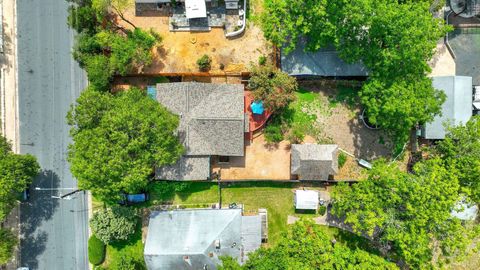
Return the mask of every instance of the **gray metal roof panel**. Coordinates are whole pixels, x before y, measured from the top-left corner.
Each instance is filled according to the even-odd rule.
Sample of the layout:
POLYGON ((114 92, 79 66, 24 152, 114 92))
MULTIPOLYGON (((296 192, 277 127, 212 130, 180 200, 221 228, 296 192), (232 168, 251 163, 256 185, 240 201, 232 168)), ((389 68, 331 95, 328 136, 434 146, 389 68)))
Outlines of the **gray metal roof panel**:
POLYGON ((423 136, 427 139, 444 139, 446 132, 444 125, 447 122, 453 125, 458 125, 461 123, 465 123, 472 117, 472 98, 473 92, 472 77, 464 76, 440 76, 436 77, 433 77, 432 84, 434 88, 441 90, 446 94, 446 99, 442 107, 442 115, 435 117, 433 121, 425 124, 422 130, 423 136))

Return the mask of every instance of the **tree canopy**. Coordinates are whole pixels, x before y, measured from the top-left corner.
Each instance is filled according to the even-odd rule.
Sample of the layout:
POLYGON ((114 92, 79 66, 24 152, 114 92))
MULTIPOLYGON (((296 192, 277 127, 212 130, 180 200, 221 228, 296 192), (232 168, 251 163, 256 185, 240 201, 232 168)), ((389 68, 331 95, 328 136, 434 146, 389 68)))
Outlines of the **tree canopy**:
POLYGON ((135 209, 121 206, 114 206, 111 208, 103 209, 94 213, 90 221, 90 226, 94 235, 105 244, 107 244, 121 240, 127 240, 135 231, 138 221, 138 216, 135 209))
POLYGON ((5 137, 0 136, 0 213, 0 224, 14 207, 19 194, 31 184, 32 180, 39 172, 40 168, 34 156, 28 154, 24 155, 16 154, 12 152, 10 144, 5 137))
POLYGON ((431 71, 428 63, 435 51, 437 41, 450 29, 441 19, 434 18, 430 12, 430 0, 407 1, 373 0, 350 1, 346 0, 297 1, 293 0, 267 0, 262 18, 262 27, 266 37, 276 45, 283 47, 283 51, 288 54, 300 43, 306 43, 305 50, 314 51, 329 46, 335 47, 342 59, 349 63, 360 62, 364 64, 369 72, 369 79, 360 92, 361 102, 366 108, 369 119, 372 123, 388 130, 397 144, 402 144, 408 137, 408 132, 415 124, 429 121, 440 112, 440 106, 444 100, 440 92, 431 86, 431 81, 425 77, 431 71))
POLYGON ((175 135, 175 131, 178 126, 178 117, 170 113, 156 101, 145 95, 141 90, 134 88, 114 95, 86 89, 77 100, 77 104, 70 111, 67 117, 68 123, 72 126, 70 132, 74 142, 69 147, 68 157, 73 175, 78 179, 80 188, 93 191, 91 192, 104 201, 117 202, 121 192, 134 193, 145 189, 153 172, 155 167, 174 163, 183 152, 183 147, 175 135))
POLYGON ((248 88, 253 91, 254 98, 257 100, 261 100, 266 108, 272 111, 277 111, 285 107, 295 99, 295 92, 298 87, 296 79, 268 64, 268 65, 251 66, 251 76, 249 81, 248 88))
POLYGON ((357 248, 350 248, 341 244, 337 244, 333 245, 330 238, 321 230, 319 226, 308 220, 302 220, 289 227, 288 232, 284 233, 278 244, 270 248, 262 248, 250 254, 247 262, 240 267, 237 262, 230 258, 222 258, 223 266, 219 266, 219 270, 230 270, 251 269, 260 270, 283 269, 333 269, 399 269, 396 265, 388 261, 381 257, 357 248))
POLYGON ((444 161, 447 167, 456 169, 458 178, 462 187, 464 187, 466 192, 475 202, 480 203, 480 116, 473 116, 468 122, 462 125, 454 127, 449 127, 445 139, 439 142, 436 148, 444 161))
POLYGON ((332 213, 345 219, 345 223, 350 224, 355 232, 373 237, 377 242, 382 243, 399 255, 410 267, 419 268, 430 264, 434 250, 433 243, 438 243, 444 256, 451 256, 464 250, 468 242, 466 230, 461 225, 459 220, 451 216, 451 212, 459 197, 459 186, 455 170, 445 168, 439 158, 418 163, 414 168, 415 174, 410 174, 402 171, 395 165, 389 165, 383 160, 376 162, 367 179, 351 186, 339 185, 335 192, 332 213))

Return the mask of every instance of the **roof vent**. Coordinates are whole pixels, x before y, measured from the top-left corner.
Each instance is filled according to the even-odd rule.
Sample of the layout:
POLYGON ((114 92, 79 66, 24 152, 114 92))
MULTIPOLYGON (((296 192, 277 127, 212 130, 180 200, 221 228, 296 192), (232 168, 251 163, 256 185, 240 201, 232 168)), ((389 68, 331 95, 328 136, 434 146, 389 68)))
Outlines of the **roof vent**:
POLYGON ((235 243, 234 241, 231 247, 232 248, 236 247, 237 243, 236 245, 236 241, 235 243))
POLYGON ((188 264, 191 265, 191 261, 188 255, 184 255, 186 256, 183 256, 183 260, 188 264))
POLYGON ((215 241, 215 247, 216 249, 220 249, 221 245, 220 247, 220 240, 218 239, 216 240, 215 241))

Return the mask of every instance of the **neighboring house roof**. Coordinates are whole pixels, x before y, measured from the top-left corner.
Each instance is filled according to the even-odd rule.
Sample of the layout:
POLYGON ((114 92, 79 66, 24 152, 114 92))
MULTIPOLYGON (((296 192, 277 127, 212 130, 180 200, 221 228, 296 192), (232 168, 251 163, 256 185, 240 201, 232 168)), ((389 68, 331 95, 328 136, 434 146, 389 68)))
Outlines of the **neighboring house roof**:
POLYGON ((242 209, 197 209, 195 210, 157 211, 151 213, 150 218, 144 252, 145 261, 148 269, 204 269, 205 265, 209 270, 216 269, 216 265, 221 263, 219 256, 231 256, 241 263, 245 261, 247 253, 260 247, 261 241, 261 220, 254 217, 242 217, 242 209))
POLYGON ((239 84, 218 84, 187 82, 180 83, 165 83, 157 84, 157 100, 172 112, 180 116, 180 124, 178 130, 179 136, 186 149, 186 155, 207 155, 240 156, 244 156, 244 139, 245 127, 244 100, 243 85, 239 84))
POLYGON ((446 99, 442 106, 441 116, 436 116, 433 121, 424 125, 422 129, 422 136, 427 139, 444 139, 446 132, 444 125, 445 121, 453 125, 458 125, 461 123, 465 123, 472 117, 472 96, 473 94, 472 77, 464 76, 440 76, 438 77, 433 77, 433 87, 444 92, 446 95, 446 99))
POLYGON ((182 156, 175 164, 167 166, 157 167, 155 173, 155 178, 159 180, 205 180, 210 178, 210 156, 182 156))
POLYGON ((317 210, 319 202, 319 195, 317 191, 309 190, 295 190, 295 205, 296 209, 305 210, 317 210))
POLYGON ((300 42, 296 47, 296 49, 288 54, 282 52, 281 57, 281 67, 282 71, 286 72, 290 75, 294 76, 305 75, 332 77, 359 77, 369 75, 363 64, 357 63, 353 64, 349 64, 340 59, 337 51, 333 48, 324 48, 314 52, 306 52, 304 46, 304 42, 300 42))
POLYGON ((292 144, 291 149, 291 174, 298 176, 300 180, 328 180, 328 175, 335 175, 338 171, 338 146, 336 145, 301 144, 292 144))

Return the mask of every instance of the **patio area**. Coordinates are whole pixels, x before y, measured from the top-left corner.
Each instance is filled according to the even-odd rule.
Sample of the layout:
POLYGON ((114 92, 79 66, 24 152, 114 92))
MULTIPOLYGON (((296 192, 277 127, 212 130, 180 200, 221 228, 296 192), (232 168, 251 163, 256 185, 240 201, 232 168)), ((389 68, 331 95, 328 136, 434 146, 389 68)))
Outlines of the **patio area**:
POLYGON ((212 171, 220 174, 221 180, 290 180, 290 145, 287 141, 283 141, 277 145, 273 146, 268 144, 265 140, 263 134, 250 141, 246 140, 245 155, 242 157, 230 157, 228 164, 223 164, 213 159, 212 166, 212 171))

